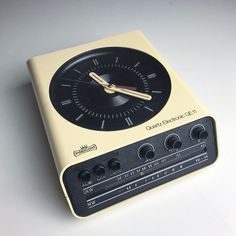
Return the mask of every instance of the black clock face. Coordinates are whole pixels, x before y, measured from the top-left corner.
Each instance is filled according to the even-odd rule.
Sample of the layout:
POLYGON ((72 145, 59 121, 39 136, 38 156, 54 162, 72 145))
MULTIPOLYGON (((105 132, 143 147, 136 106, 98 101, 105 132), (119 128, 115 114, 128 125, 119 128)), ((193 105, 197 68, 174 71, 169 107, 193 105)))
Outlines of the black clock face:
POLYGON ((74 57, 62 65, 53 76, 50 86, 50 95, 51 101, 57 112, 67 120, 74 124, 87 129, 105 131, 121 130, 133 127, 143 123, 155 116, 165 105, 170 95, 171 87, 170 78, 166 70, 161 63, 151 56, 143 52, 129 48, 117 47, 109 47, 92 50, 74 57), (119 88, 120 92, 111 90, 108 87, 104 87, 91 77, 91 72, 93 72, 114 88, 119 88), (134 96, 132 91, 139 92, 141 96, 134 96), (147 99, 143 98, 146 94, 150 97, 147 99))

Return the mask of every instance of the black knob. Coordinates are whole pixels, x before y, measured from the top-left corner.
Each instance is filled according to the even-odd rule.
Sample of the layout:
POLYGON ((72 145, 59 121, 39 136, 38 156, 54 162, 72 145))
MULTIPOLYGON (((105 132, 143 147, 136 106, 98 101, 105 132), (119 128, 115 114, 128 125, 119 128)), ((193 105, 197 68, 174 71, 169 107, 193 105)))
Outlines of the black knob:
POLYGON ((191 137, 194 139, 206 139, 208 137, 208 133, 207 132, 203 126, 197 126, 193 128, 191 132, 191 137))
POLYGON ((141 159, 153 159, 155 156, 155 154, 153 146, 150 144, 146 144, 142 146, 139 149, 138 154, 141 159))
POLYGON ((165 145, 168 150, 180 149, 182 147, 182 143, 178 135, 174 135, 169 137, 168 137, 165 142, 165 145))
POLYGON ((90 177, 90 172, 87 170, 83 170, 79 172, 79 178, 84 182, 89 181, 91 176, 90 177))
POLYGON ((113 170, 114 171, 118 171, 120 169, 121 165, 118 159, 114 158, 112 158, 108 163, 109 168, 113 170))
POLYGON ((93 168, 93 172, 98 176, 104 175, 105 173, 105 168, 102 164, 98 164, 93 168))

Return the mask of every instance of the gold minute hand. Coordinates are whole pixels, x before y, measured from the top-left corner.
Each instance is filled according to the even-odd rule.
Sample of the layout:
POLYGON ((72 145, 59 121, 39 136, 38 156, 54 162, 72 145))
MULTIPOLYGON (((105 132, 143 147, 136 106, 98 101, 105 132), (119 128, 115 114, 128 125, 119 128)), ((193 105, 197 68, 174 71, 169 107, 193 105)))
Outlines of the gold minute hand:
POLYGON ((139 98, 145 100, 151 100, 152 98, 152 96, 148 94, 143 93, 135 91, 129 89, 121 88, 112 84, 113 85, 110 85, 106 87, 107 89, 112 91, 117 92, 128 95, 139 98))
POLYGON ((99 84, 104 87, 104 90, 109 93, 112 92, 117 92, 131 96, 139 98, 145 100, 151 100, 152 98, 152 96, 148 94, 143 93, 135 91, 129 89, 121 88, 112 84, 110 84, 102 78, 102 77, 98 75, 94 72, 90 72, 89 75, 92 79, 93 79, 99 84))

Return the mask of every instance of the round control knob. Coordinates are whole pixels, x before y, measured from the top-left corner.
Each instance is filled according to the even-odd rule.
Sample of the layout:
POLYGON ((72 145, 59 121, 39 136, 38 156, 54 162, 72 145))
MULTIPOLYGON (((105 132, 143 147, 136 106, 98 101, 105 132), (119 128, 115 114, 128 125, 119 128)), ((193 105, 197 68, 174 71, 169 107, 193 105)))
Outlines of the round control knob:
POLYGON ((114 158, 112 158, 108 163, 109 168, 114 171, 118 171, 120 169, 121 165, 118 159, 114 158))
POLYGON ((180 149, 182 147, 182 143, 178 135, 172 135, 168 137, 167 137, 165 141, 165 145, 168 150, 173 150, 180 149))
POLYGON ((79 178, 84 182, 89 181, 91 176, 89 171, 87 170, 83 170, 79 172, 79 178))
POLYGON ((147 159, 149 160, 154 158, 155 156, 154 147, 150 144, 145 144, 141 146, 138 151, 138 156, 142 159, 147 160, 147 159))
POLYGON ((193 129, 191 131, 191 135, 192 139, 206 139, 208 136, 208 134, 204 127, 205 126, 198 125, 200 126, 193 127, 193 129))
POLYGON ((93 172, 98 176, 104 175, 105 173, 105 168, 102 164, 98 164, 93 168, 93 172))

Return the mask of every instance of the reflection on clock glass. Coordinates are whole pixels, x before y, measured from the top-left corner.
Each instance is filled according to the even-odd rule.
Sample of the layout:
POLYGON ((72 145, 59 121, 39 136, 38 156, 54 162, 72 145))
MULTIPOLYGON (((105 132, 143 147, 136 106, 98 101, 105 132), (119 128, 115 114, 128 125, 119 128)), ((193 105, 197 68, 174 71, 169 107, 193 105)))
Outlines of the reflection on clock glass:
POLYGON ((171 87, 170 78, 167 71, 161 63, 153 57, 143 52, 134 49, 119 47, 108 47, 93 50, 83 53, 71 59, 62 65, 54 75, 51 82, 49 91, 52 104, 60 115, 70 122, 83 128, 102 131, 109 131, 127 129, 138 125, 150 119, 160 112, 167 102, 170 95, 171 87))

